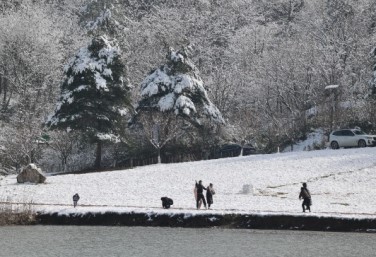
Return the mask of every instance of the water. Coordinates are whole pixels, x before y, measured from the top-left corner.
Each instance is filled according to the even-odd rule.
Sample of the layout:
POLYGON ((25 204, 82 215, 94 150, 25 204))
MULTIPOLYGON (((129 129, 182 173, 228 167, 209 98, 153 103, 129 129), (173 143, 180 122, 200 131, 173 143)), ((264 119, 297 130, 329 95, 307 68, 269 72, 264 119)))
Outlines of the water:
POLYGON ((210 256, 221 257, 259 256, 266 257, 295 257, 319 256, 332 257, 336 256, 345 257, 360 257, 376 256, 376 247, 374 243, 376 239, 376 234, 287 231, 252 230, 214 229, 153 228, 147 227, 112 227, 58 226, 14 226, 10 227, 0 227, 0 257, 37 257, 50 256, 87 257, 101 256, 110 257, 114 256, 167 257, 171 256, 182 257, 210 256))

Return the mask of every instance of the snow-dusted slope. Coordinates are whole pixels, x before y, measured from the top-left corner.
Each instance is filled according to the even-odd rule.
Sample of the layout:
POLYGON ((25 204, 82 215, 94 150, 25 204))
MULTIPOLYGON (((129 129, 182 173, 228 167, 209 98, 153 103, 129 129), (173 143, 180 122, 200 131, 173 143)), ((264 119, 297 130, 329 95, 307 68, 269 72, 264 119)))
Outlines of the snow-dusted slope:
POLYGON ((165 196, 173 198, 174 204, 169 211, 180 211, 196 213, 193 192, 195 180, 203 180, 204 186, 213 183, 217 193, 214 197, 213 211, 228 212, 244 212, 301 213, 301 201, 297 200, 302 182, 307 182, 313 196, 313 204, 312 209, 315 214, 329 215, 354 214, 358 216, 369 215, 376 216, 376 148, 331 150, 261 155, 175 164, 153 165, 126 170, 76 175, 49 176, 44 184, 38 185, 16 184, 16 176, 9 176, 0 181, 0 189, 1 201, 24 202, 34 202, 37 209, 73 211, 99 210, 143 210, 164 211, 159 209, 161 205, 160 197, 165 196), (81 206, 74 210, 71 206, 73 193, 79 193, 81 197, 79 202, 81 206), (253 184, 254 194, 241 194, 242 188, 244 184, 253 184), (81 205, 93 205, 92 207, 81 205))

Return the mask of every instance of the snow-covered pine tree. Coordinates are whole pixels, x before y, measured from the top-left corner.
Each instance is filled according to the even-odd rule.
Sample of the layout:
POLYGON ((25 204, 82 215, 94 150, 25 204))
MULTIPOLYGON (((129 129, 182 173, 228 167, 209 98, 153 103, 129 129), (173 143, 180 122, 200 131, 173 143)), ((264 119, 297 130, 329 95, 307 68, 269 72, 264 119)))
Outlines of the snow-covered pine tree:
POLYGON ((141 99, 136 110, 140 111, 147 110, 153 110, 163 112, 169 112, 181 117, 196 127, 202 127, 204 118, 215 124, 223 124, 224 120, 219 110, 210 100, 198 70, 188 56, 189 52, 188 47, 178 51, 170 48, 167 57, 167 63, 159 68, 152 71, 144 80, 141 84, 141 99))
POLYGON ((112 16, 112 12, 113 8, 107 8, 105 1, 93 1, 82 11, 81 15, 82 23, 86 29, 89 34, 93 35, 97 35, 104 31, 105 31, 107 35, 113 36, 116 35, 117 29, 121 29, 120 25, 112 16), (94 17, 94 20, 91 19, 94 17), (89 19, 89 21, 86 20, 89 19))
POLYGON ((65 78, 62 84, 61 95, 53 115, 49 119, 47 124, 52 129, 59 129, 81 131, 92 142, 97 144, 95 167, 99 169, 101 162, 101 154, 102 142, 105 140, 117 140, 117 132, 130 103, 129 94, 130 87, 125 76, 125 66, 121 60, 121 53, 115 41, 111 41, 105 36, 99 36, 92 39, 91 43, 87 46, 80 49, 64 68, 65 78))

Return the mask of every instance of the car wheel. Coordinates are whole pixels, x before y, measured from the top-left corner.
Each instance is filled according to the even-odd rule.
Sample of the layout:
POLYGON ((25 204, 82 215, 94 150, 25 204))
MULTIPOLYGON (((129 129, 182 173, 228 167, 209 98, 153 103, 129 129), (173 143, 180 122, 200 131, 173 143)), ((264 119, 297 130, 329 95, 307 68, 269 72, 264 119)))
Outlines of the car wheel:
POLYGON ((331 144, 330 143, 332 149, 339 149, 339 145, 338 142, 334 141, 332 141, 331 144))
POLYGON ((359 140, 358 142, 358 146, 362 148, 366 147, 367 145, 366 146, 366 141, 364 140, 359 140))

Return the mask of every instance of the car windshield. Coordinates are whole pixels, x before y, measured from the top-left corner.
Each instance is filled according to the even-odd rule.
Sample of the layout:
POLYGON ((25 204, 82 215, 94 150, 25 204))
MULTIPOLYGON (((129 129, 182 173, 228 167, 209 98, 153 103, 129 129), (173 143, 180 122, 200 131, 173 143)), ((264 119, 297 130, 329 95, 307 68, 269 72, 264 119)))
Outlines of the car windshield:
POLYGON ((358 130, 354 130, 353 132, 357 135, 364 135, 367 133, 362 132, 364 131, 358 130))

